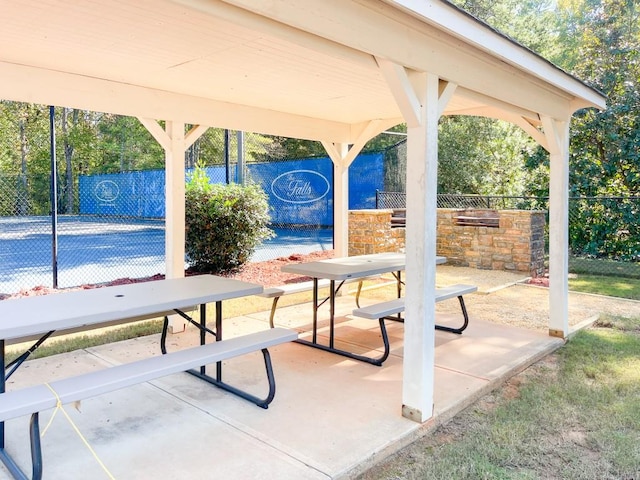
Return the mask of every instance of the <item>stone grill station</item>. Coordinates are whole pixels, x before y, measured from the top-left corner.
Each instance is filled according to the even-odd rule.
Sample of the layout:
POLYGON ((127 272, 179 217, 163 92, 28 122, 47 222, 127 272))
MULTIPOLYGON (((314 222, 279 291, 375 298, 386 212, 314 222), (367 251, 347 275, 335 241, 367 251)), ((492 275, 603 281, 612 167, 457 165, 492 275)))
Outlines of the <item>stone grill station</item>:
MULTIPOLYGON (((482 269, 501 270, 527 273, 534 278, 545 273, 545 241, 544 237, 545 221, 545 211, 513 210, 468 210, 438 208, 437 213, 437 254, 447 258, 447 264, 482 269)), ((403 250, 405 243, 405 228, 401 220, 402 214, 401 210, 383 209, 381 210, 353 210, 349 212, 349 255, 359 255, 403 250)))

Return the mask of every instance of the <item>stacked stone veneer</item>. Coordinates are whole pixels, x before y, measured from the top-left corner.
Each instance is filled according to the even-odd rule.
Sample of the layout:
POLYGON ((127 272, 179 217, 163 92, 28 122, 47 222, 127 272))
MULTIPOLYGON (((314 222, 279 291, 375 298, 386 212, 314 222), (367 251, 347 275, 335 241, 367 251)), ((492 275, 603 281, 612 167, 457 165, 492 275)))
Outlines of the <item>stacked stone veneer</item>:
MULTIPOLYGON (((448 264, 484 269, 503 270, 525 272, 532 276, 538 276, 544 273, 544 241, 545 213, 541 211, 503 210, 499 211, 499 224, 498 228, 490 227, 464 226, 455 225, 455 217, 459 209, 437 209, 437 254, 447 257, 448 264)), ((349 212, 349 255, 357 255, 402 250, 405 245, 405 228, 391 228, 391 218, 392 210, 355 210, 349 212)))
POLYGON ((391 220, 392 210, 388 209, 381 209, 379 210, 355 210, 349 211, 349 246, 348 248, 349 256, 388 252, 396 252, 404 248, 405 244, 405 228, 391 228, 391 220))

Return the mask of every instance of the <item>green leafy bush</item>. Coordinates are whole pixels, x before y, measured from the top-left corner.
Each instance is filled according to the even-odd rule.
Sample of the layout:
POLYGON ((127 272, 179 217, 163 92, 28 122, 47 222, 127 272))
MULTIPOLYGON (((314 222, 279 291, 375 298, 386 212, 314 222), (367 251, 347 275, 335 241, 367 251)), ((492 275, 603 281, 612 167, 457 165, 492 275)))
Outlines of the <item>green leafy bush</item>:
POLYGON ((203 168, 197 166, 186 185, 186 252, 191 271, 217 274, 237 271, 247 262, 257 246, 264 240, 273 237, 273 233, 267 226, 270 220, 267 196, 258 185, 218 184, 211 184, 203 168))

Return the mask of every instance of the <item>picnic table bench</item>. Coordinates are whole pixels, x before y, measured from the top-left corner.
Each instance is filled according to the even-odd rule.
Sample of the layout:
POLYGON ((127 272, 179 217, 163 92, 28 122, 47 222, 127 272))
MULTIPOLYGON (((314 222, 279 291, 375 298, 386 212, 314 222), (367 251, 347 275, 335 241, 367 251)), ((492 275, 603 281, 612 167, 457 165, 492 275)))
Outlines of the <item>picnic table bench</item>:
MULTIPOLYGON (((355 316, 368 319, 378 320, 380 327, 384 350, 383 354, 378 358, 364 357, 369 359, 369 363, 380 366, 388 358, 390 351, 390 347, 385 324, 385 320, 403 321, 401 314, 405 308, 405 298, 397 298, 390 300, 381 302, 360 308, 354 309, 352 313, 355 316)), ((436 303, 445 300, 456 297, 458 298, 463 316, 463 324, 457 328, 435 324, 435 329, 449 332, 457 334, 461 334, 468 327, 469 320, 463 296, 477 291, 477 286, 464 284, 457 284, 436 289, 435 299, 436 303)))

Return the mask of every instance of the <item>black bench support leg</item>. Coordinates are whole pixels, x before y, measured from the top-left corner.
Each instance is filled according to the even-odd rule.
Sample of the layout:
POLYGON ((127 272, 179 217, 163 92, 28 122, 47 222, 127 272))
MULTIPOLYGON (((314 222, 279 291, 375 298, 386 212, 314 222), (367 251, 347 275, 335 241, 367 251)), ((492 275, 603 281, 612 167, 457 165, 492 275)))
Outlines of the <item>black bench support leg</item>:
POLYGON ((39 425, 39 413, 37 412, 32 414, 30 422, 30 438, 32 462, 32 480, 41 480, 43 471, 42 453, 41 446, 41 441, 39 425))
POLYGON ((457 328, 448 327, 440 325, 435 325, 435 329, 453 333, 457 334, 461 334, 467 328, 469 321, 468 315, 464 301, 463 296, 458 296, 458 298, 461 308, 464 319, 463 325, 461 327, 457 328))
POLYGON ((272 364, 268 350, 265 347, 262 352, 264 359, 269 387, 269 391, 266 397, 262 399, 221 381, 206 374, 202 374, 199 370, 190 369, 187 372, 217 387, 234 394, 251 402, 262 408, 267 409, 275 395, 276 387, 272 364))
MULTIPOLYGON (((42 453, 41 446, 39 423, 39 412, 34 412, 31 417, 29 429, 30 431, 31 456, 32 462, 32 475, 31 480, 41 480, 43 471, 42 453)), ((3 463, 13 478, 17 480, 30 480, 18 466, 10 455, 9 455, 3 447, 0 451, 0 459, 3 463)))

